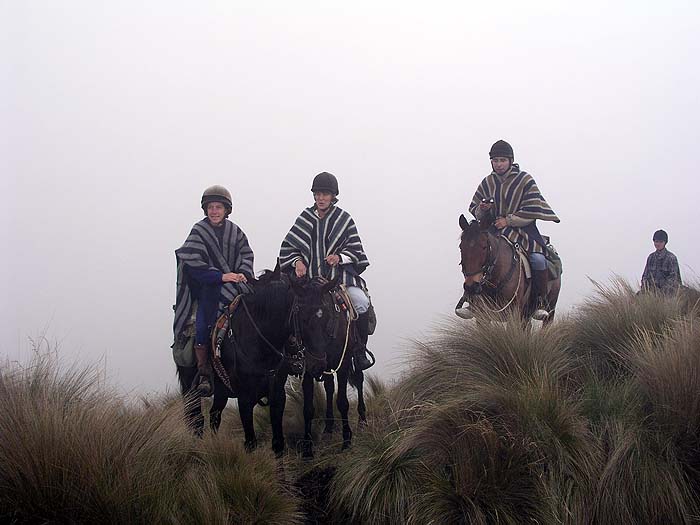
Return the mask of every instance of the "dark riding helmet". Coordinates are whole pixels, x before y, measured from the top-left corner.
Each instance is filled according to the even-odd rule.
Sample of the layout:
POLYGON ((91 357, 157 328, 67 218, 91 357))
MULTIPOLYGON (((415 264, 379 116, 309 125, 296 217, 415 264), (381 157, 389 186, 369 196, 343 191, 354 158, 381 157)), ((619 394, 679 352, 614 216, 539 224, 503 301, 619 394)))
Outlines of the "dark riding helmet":
POLYGON ((232 211, 232 200, 230 192, 224 187, 220 185, 215 185, 207 188, 203 193, 201 200, 201 206, 206 216, 207 213, 207 205, 212 202, 219 202, 223 203, 227 210, 227 217, 232 211))
POLYGON ((499 140, 493 144, 489 152, 489 155, 492 160, 495 157, 503 157, 510 158, 512 161, 514 158, 514 154, 512 146, 507 142, 503 140, 499 140))
POLYGON ((313 180, 311 191, 313 192, 322 191, 326 191, 331 193, 335 196, 339 195, 338 182, 336 178, 333 174, 326 172, 322 172, 315 176, 313 180))
POLYGON ((662 241, 666 243, 668 242, 668 234, 663 230, 657 230, 653 235, 653 241, 662 241))

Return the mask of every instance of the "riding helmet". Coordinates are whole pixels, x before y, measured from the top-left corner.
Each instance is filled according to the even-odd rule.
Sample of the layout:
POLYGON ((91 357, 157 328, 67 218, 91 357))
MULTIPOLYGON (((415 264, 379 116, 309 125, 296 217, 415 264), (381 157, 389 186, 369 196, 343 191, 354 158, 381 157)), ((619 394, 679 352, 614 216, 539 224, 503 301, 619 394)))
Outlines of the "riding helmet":
POLYGON ((339 195, 338 182, 336 178, 333 174, 326 172, 322 172, 315 176, 313 180, 311 191, 313 192, 320 191, 326 191, 331 193, 335 196, 339 195))
POLYGON ((489 152, 489 155, 492 160, 495 157, 504 157, 514 159, 514 154, 513 149, 509 143, 503 140, 499 140, 493 144, 489 152))
POLYGON ((668 234, 663 230, 658 230, 654 233, 653 237, 653 241, 662 241, 666 243, 668 242, 668 234))
POLYGON ((214 202, 220 202, 224 204, 227 209, 227 217, 232 211, 232 200, 230 192, 224 187, 220 185, 213 185, 204 190, 201 200, 201 206, 205 214, 207 213, 207 204, 214 202))

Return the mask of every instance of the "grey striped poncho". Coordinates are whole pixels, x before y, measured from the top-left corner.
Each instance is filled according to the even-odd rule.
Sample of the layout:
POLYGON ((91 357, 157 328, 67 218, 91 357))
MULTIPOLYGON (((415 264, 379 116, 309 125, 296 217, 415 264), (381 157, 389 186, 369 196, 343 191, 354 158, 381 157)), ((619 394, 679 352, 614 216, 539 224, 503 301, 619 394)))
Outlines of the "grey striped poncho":
MULTIPOLYGON (((510 171, 506 174, 501 176, 493 172, 482 180, 473 197, 469 210, 476 217, 478 207, 482 199, 494 198, 495 204, 496 217, 504 217, 510 213, 524 219, 551 221, 558 223, 559 219, 541 194, 533 178, 526 171, 521 171, 518 164, 513 164, 510 171)), ((543 252, 545 247, 541 245, 541 237, 534 222, 522 228, 506 226, 501 232, 512 242, 517 242, 527 252, 543 252)))
POLYGON ((349 214, 337 206, 332 206, 323 219, 319 218, 315 212, 315 206, 303 210, 286 236, 280 250, 280 265, 283 270, 292 271, 294 262, 300 257, 308 268, 308 274, 310 278, 322 276, 333 280, 339 274, 344 285, 366 288, 364 280, 359 276, 369 265, 355 223, 349 214), (324 258, 332 254, 343 256, 352 263, 332 267, 326 263, 324 258))
MULTIPOLYGON (((183 245, 175 251, 177 262, 177 286, 174 323, 173 327, 176 340, 183 330, 192 313, 193 300, 185 268, 200 269, 217 269, 223 273, 235 272, 244 274, 251 279, 254 274, 253 266, 254 254, 243 231, 235 224, 228 220, 224 220, 222 241, 220 245, 214 228, 206 218, 195 224, 183 245)), ((217 318, 237 295, 250 291, 245 283, 222 283, 217 318)))

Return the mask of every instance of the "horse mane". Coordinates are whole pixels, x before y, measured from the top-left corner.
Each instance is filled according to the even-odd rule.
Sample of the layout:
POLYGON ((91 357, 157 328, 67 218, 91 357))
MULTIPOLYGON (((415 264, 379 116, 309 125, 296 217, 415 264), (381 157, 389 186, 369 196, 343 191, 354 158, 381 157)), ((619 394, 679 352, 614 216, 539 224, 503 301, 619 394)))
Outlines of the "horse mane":
POLYGON ((253 286, 253 293, 244 296, 244 299, 251 309, 251 314, 255 317, 256 321, 264 322, 285 322, 288 313, 289 301, 291 294, 288 277, 284 274, 280 275, 267 269, 256 281, 253 286))

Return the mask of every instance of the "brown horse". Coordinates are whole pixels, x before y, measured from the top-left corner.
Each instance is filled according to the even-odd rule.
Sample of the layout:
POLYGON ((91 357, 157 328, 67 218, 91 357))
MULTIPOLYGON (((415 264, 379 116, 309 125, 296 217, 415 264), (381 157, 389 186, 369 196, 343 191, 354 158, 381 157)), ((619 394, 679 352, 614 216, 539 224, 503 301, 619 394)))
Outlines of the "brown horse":
MULTIPOLYGON (((521 260, 526 255, 492 227, 492 221, 469 221, 460 214, 459 223, 462 230, 460 245, 462 272, 464 276, 464 292, 456 307, 456 314, 464 318, 472 318, 479 310, 495 314, 506 314, 514 311, 519 313, 523 319, 528 320, 535 309, 535 301, 530 297, 531 287, 521 260)), ((553 321, 557 301, 561 285, 561 277, 548 281, 547 296, 549 316, 545 323, 553 321)))

